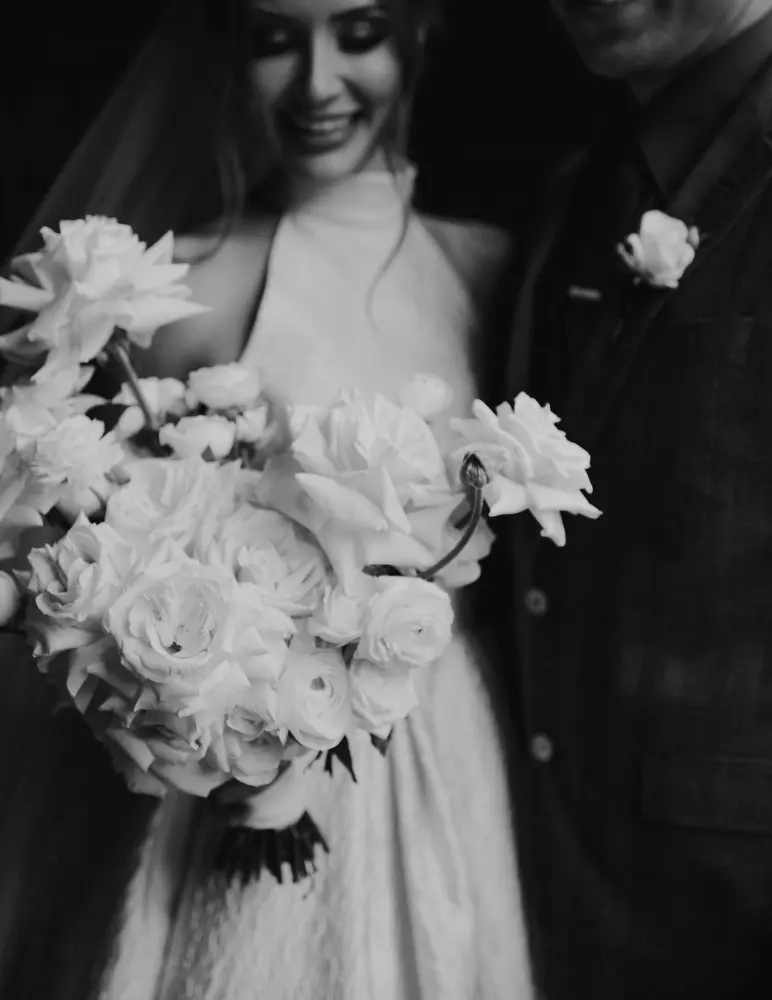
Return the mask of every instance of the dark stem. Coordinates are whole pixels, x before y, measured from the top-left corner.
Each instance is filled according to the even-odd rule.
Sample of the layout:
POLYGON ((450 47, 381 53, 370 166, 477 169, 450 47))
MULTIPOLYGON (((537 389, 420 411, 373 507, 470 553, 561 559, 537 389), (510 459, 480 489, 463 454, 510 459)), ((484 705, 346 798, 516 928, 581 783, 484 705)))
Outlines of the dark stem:
POLYGON ((110 341, 107 351, 118 363, 125 377, 126 382, 135 398, 144 416, 147 427, 154 432, 158 430, 157 420, 150 410, 144 396, 124 342, 122 338, 117 337, 110 341))
POLYGON ((463 550, 471 539, 480 521, 483 511, 483 491, 482 486, 471 486, 473 494, 472 511, 465 530, 461 537, 453 549, 432 566, 418 573, 418 577, 425 580, 430 580, 456 558, 463 550))

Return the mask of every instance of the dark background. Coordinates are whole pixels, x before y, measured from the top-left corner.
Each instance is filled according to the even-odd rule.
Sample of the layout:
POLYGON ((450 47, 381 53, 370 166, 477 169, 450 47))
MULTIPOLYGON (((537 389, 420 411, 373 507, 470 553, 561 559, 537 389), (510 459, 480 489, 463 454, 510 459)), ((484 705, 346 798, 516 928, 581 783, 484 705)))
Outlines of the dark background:
MULTIPOLYGON (((441 213, 503 222, 526 217, 535 209, 542 180, 552 164, 587 136, 594 118, 602 117, 608 100, 615 101, 616 89, 589 78, 549 14, 548 0, 447 0, 444 31, 434 46, 430 67, 415 114, 415 154, 421 170, 420 196, 428 209, 441 213)), ((78 140, 108 96, 158 18, 162 3, 135 2, 129 5, 57 3, 49 11, 34 4, 14 5, 14 26, 5 30, 0 61, 0 260, 9 255, 22 228, 78 140)))

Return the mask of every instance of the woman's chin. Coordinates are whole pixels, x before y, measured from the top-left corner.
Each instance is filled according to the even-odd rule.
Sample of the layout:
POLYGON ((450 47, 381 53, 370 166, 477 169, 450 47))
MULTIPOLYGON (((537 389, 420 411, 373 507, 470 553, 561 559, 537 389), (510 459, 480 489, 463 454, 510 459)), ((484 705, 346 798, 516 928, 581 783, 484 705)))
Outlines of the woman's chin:
POLYGON ((288 172, 299 180, 321 183, 335 183, 361 171, 373 157, 373 151, 369 143, 355 140, 337 148, 315 152, 294 152, 286 161, 288 172))

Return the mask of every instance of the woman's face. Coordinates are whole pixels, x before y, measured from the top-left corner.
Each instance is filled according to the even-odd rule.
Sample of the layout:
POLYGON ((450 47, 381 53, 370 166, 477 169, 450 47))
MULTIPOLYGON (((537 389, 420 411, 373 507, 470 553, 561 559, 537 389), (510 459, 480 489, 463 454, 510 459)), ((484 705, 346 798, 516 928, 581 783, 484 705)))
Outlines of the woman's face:
POLYGON ((313 180, 336 181, 364 167, 378 151, 384 125, 400 95, 401 72, 394 46, 392 18, 388 4, 377 0, 248 0, 250 61, 248 75, 251 94, 274 139, 282 168, 291 174, 313 180))

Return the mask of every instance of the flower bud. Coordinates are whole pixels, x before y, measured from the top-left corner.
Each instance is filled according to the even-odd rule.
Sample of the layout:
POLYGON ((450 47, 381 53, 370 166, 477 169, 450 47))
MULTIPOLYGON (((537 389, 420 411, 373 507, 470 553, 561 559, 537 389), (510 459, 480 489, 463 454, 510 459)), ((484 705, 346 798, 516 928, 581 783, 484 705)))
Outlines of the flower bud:
POLYGON ((464 457, 460 472, 460 478, 461 482, 464 487, 470 487, 476 490, 482 490, 490 481, 485 466, 475 453, 471 452, 464 457))

